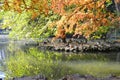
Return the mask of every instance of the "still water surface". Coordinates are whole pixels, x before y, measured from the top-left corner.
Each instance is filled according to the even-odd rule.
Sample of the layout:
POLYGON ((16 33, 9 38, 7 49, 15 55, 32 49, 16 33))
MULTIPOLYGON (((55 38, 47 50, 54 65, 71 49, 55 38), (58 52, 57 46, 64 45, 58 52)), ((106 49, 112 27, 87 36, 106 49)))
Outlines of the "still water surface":
MULTIPOLYGON (((62 63, 67 65, 65 66, 67 66, 75 70, 76 71, 81 72, 81 74, 83 73, 87 74, 91 74, 91 76, 94 72, 96 76, 97 75, 102 76, 104 75, 105 72, 105 75, 109 73, 110 74, 112 73, 110 72, 117 73, 119 76, 120 74, 120 52, 116 52, 104 53, 96 52, 98 53, 81 53, 77 54, 73 53, 69 54, 70 53, 65 54, 67 53, 63 53, 61 54, 66 55, 64 56, 63 55, 64 59, 66 58, 68 59, 67 62, 68 63, 64 62, 62 63), (69 55, 69 59, 66 57, 65 56, 67 55, 68 57, 69 55), (99 75, 102 74, 103 74, 103 75, 99 75)), ((29 46, 25 46, 25 42, 28 42, 24 40, 25 41, 17 41, 9 40, 7 35, 0 35, 0 75, 3 76, 4 76, 5 73, 2 72, 5 71, 1 67, 5 65, 5 59, 8 58, 11 53, 12 52, 13 52, 12 54, 18 51, 19 51, 20 47, 24 52, 29 48, 29 46), (14 51, 9 51, 12 50, 14 51)))

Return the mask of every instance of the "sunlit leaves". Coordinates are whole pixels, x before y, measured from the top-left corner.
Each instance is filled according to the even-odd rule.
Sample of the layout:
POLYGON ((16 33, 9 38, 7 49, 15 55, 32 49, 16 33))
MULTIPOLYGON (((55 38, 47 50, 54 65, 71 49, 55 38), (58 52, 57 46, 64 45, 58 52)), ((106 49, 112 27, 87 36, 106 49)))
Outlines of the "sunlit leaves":
POLYGON ((30 11, 32 14, 32 18, 34 18, 42 13, 43 13, 47 14, 48 12, 49 7, 48 6, 48 0, 4 0, 4 9, 7 10, 12 10, 16 11, 20 13, 24 11, 30 11))
POLYGON ((54 12, 63 16, 65 16, 64 22, 61 16, 61 19, 57 22, 61 22, 60 23, 55 25, 57 25, 57 28, 61 27, 61 29, 65 29, 66 33, 73 32, 75 34, 82 34, 88 38, 90 34, 91 34, 96 31, 97 31, 100 26, 110 26, 111 24, 111 22, 110 22, 114 15, 112 13, 108 12, 106 12, 106 9, 105 2, 109 2, 110 1, 102 0, 82 0, 84 1, 76 0, 70 0, 72 1, 64 0, 51 0, 54 2, 51 4, 55 6, 52 6, 52 9, 54 12), (66 8, 66 6, 68 7, 72 5, 74 5, 72 4, 77 5, 73 7, 72 12, 69 11, 70 8, 66 8))
POLYGON ((83 35, 88 38, 92 33, 96 32, 99 28, 99 27, 104 26, 111 26, 115 21, 116 15, 113 14, 115 13, 109 12, 108 12, 107 8, 111 3, 113 1, 109 0, 4 0, 4 9, 7 10, 12 10, 16 11, 20 13, 25 12, 27 12, 31 14, 30 18, 33 20, 37 20, 36 19, 41 17, 38 16, 44 15, 44 17, 40 20, 40 19, 38 20, 42 23, 33 22, 38 25, 29 25, 31 26, 30 28, 32 32, 29 32, 29 34, 33 34, 31 33, 34 32, 34 34, 42 34, 38 31, 43 31, 41 32, 45 33, 48 31, 44 31, 44 26, 45 28, 47 24, 47 28, 51 28, 51 30, 56 30, 56 32, 53 33, 56 34, 57 37, 61 37, 65 36, 66 33, 71 33, 83 35), (57 18, 53 19, 52 17, 57 15, 57 18), (64 30, 64 32, 62 35, 61 31, 64 30), (45 20, 44 22, 42 21, 41 20, 45 20), (47 23, 51 22, 50 23, 50 24, 47 23))

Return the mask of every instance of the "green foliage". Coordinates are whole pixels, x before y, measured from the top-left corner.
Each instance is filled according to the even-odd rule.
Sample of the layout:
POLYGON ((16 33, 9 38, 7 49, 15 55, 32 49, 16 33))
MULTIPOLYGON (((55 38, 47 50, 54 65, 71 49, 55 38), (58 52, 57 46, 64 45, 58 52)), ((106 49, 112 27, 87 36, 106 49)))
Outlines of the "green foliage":
POLYGON ((2 27, 5 28, 9 28, 13 30, 10 33, 10 37, 15 39, 28 38, 44 38, 54 34, 56 30, 55 28, 50 28, 49 25, 54 21, 60 19, 60 18, 61 17, 56 14, 54 14, 54 16, 52 11, 49 12, 49 15, 46 16, 45 14, 42 14, 38 16, 34 19, 31 19, 31 14, 28 12, 22 12, 22 14, 19 14, 15 12, 10 11, 6 11, 5 13, 4 11, 4 16, 1 12, 1 15, 3 19, 3 23, 2 27))
POLYGON ((0 12, 0 21, 3 17, 4 12, 0 12))
POLYGON ((66 11, 70 12, 74 11, 74 10, 76 6, 75 4, 71 4, 73 5, 67 6, 65 8, 66 11))
POLYGON ((111 27, 105 26, 100 26, 102 27, 98 27, 100 28, 95 32, 92 34, 91 39, 99 39, 103 37, 104 36, 105 37, 110 28, 111 27))
POLYGON ((106 0, 106 7, 109 7, 112 3, 113 5, 112 1, 113 0, 106 0))
POLYGON ((1 11, 0 14, 0 30, 2 27, 1 26, 3 23, 3 15, 5 13, 1 11))
POLYGON ((28 23, 29 28, 32 28, 30 30, 31 34, 30 37, 37 38, 45 38, 51 35, 54 35, 55 29, 53 28, 54 29, 50 29, 49 25, 52 24, 53 21, 59 19, 59 16, 57 15, 53 15, 52 11, 51 13, 50 11, 48 16, 47 16, 43 14, 42 14, 33 20, 30 20, 28 23))
POLYGON ((3 23, 2 27, 5 28, 9 28, 13 30, 10 32, 10 36, 13 38, 20 38, 27 35, 24 31, 23 29, 26 28, 29 18, 30 20, 29 13, 22 12, 24 13, 20 14, 19 14, 15 12, 10 11, 6 11, 5 13, 4 11, 3 23))

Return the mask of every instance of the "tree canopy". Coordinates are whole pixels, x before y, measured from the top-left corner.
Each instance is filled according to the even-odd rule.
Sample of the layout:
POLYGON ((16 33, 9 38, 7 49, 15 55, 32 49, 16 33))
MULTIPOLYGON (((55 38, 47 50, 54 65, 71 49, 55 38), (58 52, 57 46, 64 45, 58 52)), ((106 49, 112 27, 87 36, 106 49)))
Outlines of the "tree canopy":
MULTIPOLYGON (((34 34, 38 37, 42 35, 46 35, 53 34, 58 38, 58 37, 65 38, 65 37, 67 33, 71 33, 75 35, 78 34, 83 35, 87 38, 89 38, 91 34, 99 30, 101 26, 102 27, 108 27, 107 29, 115 24, 116 24, 120 23, 118 22, 120 18, 119 18, 114 10, 113 12, 108 9, 108 7, 113 3, 112 0, 2 0, 1 3, 3 4, 0 9, 5 10, 3 11, 17 12, 12 16, 11 21, 13 18, 14 20, 17 15, 23 15, 21 16, 24 22, 19 22, 13 25, 19 26, 18 25, 19 23, 24 25, 21 25, 21 28, 17 26, 18 31, 21 30, 21 33, 27 34, 26 33, 30 34, 34 34), (13 17, 14 15, 14 19, 13 17)), ((16 18, 16 20, 22 20, 17 18, 16 18)))

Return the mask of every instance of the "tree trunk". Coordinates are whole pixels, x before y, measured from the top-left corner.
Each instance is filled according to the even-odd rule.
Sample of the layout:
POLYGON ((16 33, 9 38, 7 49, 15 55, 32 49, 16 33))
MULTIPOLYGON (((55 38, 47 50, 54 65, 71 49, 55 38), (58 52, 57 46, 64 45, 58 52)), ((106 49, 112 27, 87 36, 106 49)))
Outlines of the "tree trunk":
MULTIPOLYGON (((120 17, 120 0, 111 0, 114 1, 116 10, 117 12, 118 17, 120 17)), ((120 20, 118 26, 119 24, 119 29, 120 27, 120 20)))
POLYGON ((120 0, 113 0, 115 4, 116 9, 119 14, 120 11, 120 0))

